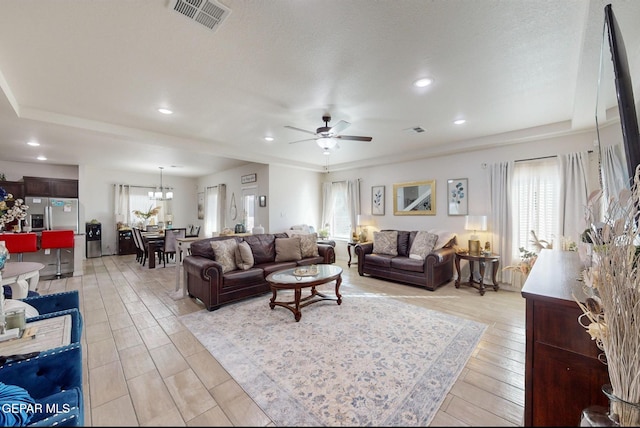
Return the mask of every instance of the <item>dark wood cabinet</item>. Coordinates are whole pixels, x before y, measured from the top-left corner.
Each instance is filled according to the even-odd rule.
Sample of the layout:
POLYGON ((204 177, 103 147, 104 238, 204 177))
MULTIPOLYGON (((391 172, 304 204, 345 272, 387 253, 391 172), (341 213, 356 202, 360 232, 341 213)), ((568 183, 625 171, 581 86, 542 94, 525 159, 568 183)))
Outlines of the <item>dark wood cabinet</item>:
POLYGON ((136 254, 136 248, 135 243, 133 239, 133 230, 118 230, 118 255, 136 254))
POLYGON ((79 193, 78 186, 78 180, 70 179, 60 179, 41 177, 28 177, 23 177, 24 183, 24 194, 28 196, 47 196, 65 198, 78 198, 79 193))
POLYGON ((578 325, 578 318, 582 313, 573 296, 583 301, 587 297, 582 290, 583 283, 578 281, 582 267, 577 252, 550 250, 542 250, 522 289, 522 295, 526 300, 526 355, 525 378, 525 426, 579 426, 582 409, 598 404, 605 406, 609 404, 601 389, 609 380, 607 368, 598 358, 600 351, 582 326, 578 325))
POLYGON ((17 181, 0 181, 0 186, 8 193, 13 195, 14 199, 24 199, 24 183, 17 181))

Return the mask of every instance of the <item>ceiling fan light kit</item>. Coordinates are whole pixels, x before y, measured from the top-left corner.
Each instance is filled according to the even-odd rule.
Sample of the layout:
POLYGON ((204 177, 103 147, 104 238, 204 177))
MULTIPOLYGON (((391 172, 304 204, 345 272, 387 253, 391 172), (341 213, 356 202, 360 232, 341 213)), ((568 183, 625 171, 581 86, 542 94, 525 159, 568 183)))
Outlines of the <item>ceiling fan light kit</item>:
POLYGON ((290 142, 289 144, 292 144, 307 141, 316 141, 317 145, 322 149, 325 155, 329 155, 331 150, 339 148, 338 144, 338 139, 343 140, 348 140, 369 142, 372 141, 372 137, 339 135, 340 132, 350 126, 350 123, 343 120, 338 121, 334 126, 330 127, 328 124, 331 120, 331 115, 326 115, 321 118, 325 122, 325 126, 317 128, 315 132, 302 129, 291 126, 284 126, 287 128, 307 133, 316 136, 316 138, 312 138, 290 142))

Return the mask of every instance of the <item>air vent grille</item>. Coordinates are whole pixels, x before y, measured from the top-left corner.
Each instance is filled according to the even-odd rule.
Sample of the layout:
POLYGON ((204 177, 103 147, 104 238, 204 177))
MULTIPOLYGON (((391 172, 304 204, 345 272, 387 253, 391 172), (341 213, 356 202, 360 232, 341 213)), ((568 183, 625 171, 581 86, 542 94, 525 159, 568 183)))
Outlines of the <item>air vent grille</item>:
POLYGON ((219 3, 207 0, 173 0, 170 4, 171 9, 189 18, 214 31, 218 28, 231 12, 227 7, 219 3))
POLYGON ((425 132, 425 129, 419 126, 417 126, 413 127, 404 129, 405 132, 410 133, 421 133, 425 132))

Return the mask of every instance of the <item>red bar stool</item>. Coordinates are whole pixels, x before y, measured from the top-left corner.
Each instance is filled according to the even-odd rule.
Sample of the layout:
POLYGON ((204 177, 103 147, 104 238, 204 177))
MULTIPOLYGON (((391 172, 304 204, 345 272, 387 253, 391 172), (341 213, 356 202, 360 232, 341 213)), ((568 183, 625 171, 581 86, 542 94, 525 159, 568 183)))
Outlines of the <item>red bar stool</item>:
POLYGON ((56 272, 55 276, 59 279, 62 275, 61 270, 61 249, 74 247, 74 230, 43 230, 41 237, 41 249, 56 249, 56 272))
POLYGON ((38 252, 37 241, 37 233, 7 233, 0 235, 0 240, 5 241, 5 245, 11 256, 16 254, 18 263, 23 261, 23 253, 28 252, 38 252))

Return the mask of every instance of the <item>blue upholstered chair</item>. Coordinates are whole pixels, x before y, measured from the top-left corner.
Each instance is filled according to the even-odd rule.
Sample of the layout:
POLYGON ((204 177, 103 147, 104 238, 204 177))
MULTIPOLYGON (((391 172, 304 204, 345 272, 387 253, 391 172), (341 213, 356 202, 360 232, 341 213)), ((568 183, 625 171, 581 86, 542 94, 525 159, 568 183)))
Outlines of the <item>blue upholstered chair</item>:
MULTIPOLYGON (((26 426, 84 426, 84 408, 82 386, 82 352, 80 343, 76 342, 69 345, 45 351, 32 358, 5 363, 0 369, 0 382, 24 389, 36 404, 28 422, 26 426)), ((9 406, 13 413, 21 410, 9 406)), ((0 398, 0 402, 7 403, 6 399, 0 398)), ((4 417, 15 416, 5 414, 4 417)))
MULTIPOLYGON (((35 403, 33 412, 26 426, 84 426, 84 408, 82 386, 82 356, 81 341, 83 322, 79 307, 79 295, 77 291, 71 291, 21 299, 38 310, 39 316, 27 318, 28 322, 69 314, 72 318, 71 341, 69 345, 43 351, 36 356, 22 359, 26 356, 1 356, 0 361, 5 363, 0 366, 0 382, 19 391, 21 387, 35 403)), ((26 420, 26 415, 5 415, 6 419, 14 416, 13 420, 26 420)), ((11 399, 0 395, 0 402, 4 404, 11 399)))

